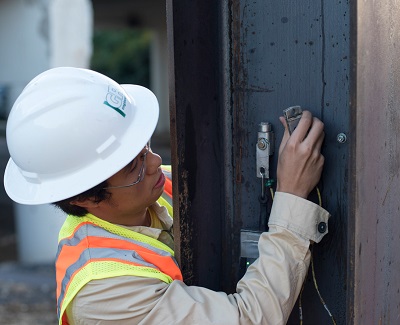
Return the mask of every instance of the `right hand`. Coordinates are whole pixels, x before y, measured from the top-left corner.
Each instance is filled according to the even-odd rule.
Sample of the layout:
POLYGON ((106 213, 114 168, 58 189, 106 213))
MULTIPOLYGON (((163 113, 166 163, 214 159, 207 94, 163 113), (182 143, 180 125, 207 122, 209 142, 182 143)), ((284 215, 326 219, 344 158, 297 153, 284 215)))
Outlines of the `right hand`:
POLYGON ((321 148, 324 137, 324 125, 319 119, 315 117, 308 111, 304 111, 298 125, 290 137, 284 118, 280 116, 280 120, 286 129, 279 149, 279 155, 277 171, 277 191, 289 193, 306 199, 317 184, 321 176, 324 163, 324 158, 321 153, 321 148))

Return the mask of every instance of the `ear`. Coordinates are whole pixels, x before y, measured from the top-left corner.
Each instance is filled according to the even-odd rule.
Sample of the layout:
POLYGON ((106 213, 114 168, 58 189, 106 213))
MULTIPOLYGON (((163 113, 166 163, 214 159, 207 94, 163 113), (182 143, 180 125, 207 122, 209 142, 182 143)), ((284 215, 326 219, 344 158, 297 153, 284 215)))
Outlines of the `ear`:
POLYGON ((72 205, 75 205, 83 208, 90 209, 98 207, 99 204, 96 202, 91 198, 87 199, 81 200, 74 200, 70 201, 71 206, 72 205))

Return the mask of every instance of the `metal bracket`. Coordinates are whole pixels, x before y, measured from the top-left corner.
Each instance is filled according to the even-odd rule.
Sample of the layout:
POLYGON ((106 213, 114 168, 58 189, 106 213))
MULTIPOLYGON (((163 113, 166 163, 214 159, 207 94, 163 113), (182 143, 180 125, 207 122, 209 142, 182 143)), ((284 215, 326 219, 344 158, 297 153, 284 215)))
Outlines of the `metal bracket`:
POLYGON ((274 142, 275 138, 274 134, 272 130, 272 125, 267 122, 261 122, 259 126, 258 137, 256 148, 256 173, 258 178, 262 178, 269 179, 269 158, 274 152, 274 142))
POLYGON ((249 265, 253 263, 259 256, 258 243, 260 237, 262 233, 261 231, 255 231, 242 229, 240 235, 240 263, 241 273, 244 274, 249 265))

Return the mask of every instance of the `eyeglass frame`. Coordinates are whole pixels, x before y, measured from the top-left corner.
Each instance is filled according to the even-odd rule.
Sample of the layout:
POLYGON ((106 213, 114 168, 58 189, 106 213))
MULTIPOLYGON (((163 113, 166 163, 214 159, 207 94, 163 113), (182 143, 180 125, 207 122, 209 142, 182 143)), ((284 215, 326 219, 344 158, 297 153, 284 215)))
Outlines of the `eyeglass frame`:
MULTIPOLYGON (((137 180, 132 183, 126 185, 112 186, 103 187, 103 189, 109 189, 126 188, 130 187, 139 183, 142 181, 143 181, 145 172, 146 166, 145 167, 146 159, 147 155, 151 149, 150 146, 150 139, 142 150, 146 148, 146 151, 141 155, 143 159, 142 162, 142 164, 139 171, 138 178, 137 180)), ((139 154, 137 157, 141 154, 139 152, 139 154)))

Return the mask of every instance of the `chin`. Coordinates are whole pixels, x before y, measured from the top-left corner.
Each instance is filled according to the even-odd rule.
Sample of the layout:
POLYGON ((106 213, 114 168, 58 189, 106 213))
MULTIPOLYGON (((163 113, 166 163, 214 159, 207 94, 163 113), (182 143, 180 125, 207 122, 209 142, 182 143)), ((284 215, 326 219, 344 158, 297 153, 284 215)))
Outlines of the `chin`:
POLYGON ((149 201, 149 206, 157 202, 157 201, 161 196, 163 192, 163 190, 159 191, 155 191, 151 197, 150 196, 148 203, 149 201))

